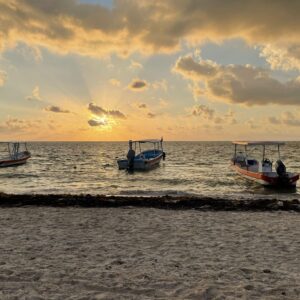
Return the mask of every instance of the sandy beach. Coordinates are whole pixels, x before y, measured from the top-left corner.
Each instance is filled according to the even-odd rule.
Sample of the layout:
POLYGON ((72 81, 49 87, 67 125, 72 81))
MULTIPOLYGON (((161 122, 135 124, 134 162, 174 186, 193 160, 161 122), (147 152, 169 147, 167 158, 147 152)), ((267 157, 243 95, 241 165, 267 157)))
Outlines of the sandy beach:
POLYGON ((195 299, 299 299, 300 295, 299 229, 300 223, 299 213, 293 211, 255 212, 207 211, 185 210, 169 210, 150 208, 113 208, 47 207, 26 206, 20 207, 0 208, 1 243, 0 274, 0 299, 195 299))

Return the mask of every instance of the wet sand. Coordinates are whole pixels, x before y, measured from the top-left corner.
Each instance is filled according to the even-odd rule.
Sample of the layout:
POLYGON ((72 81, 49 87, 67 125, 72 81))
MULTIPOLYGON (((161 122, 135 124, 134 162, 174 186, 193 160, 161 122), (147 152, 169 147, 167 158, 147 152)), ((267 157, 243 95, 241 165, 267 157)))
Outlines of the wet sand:
POLYGON ((300 238, 299 234, 300 222, 299 212, 289 211, 251 212, 221 211, 175 210, 129 207, 114 208, 50 207, 26 206, 22 207, 0 207, 0 252, 0 299, 190 299, 300 299, 300 238))

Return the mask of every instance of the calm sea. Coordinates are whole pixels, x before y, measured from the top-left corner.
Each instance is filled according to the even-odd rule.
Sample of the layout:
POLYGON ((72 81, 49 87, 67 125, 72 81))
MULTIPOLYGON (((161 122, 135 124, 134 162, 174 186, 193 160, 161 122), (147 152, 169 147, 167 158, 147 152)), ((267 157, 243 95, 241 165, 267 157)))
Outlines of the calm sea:
MULTIPOLYGON (((32 153, 32 157, 27 164, 20 166, 0 169, 1 186, 0 191, 7 193, 70 193, 74 194, 83 193, 113 195, 197 195, 225 197, 225 198, 260 197, 300 198, 300 185, 295 192, 277 191, 270 190, 245 180, 236 175, 228 165, 233 153, 233 147, 230 142, 165 142, 164 148, 167 155, 166 160, 156 169, 146 172, 137 172, 130 174, 123 170, 118 170, 115 158, 126 156, 128 146, 126 142, 58 142, 52 143, 48 142, 38 143, 28 143, 29 149, 32 153)), ((300 172, 300 142, 290 142, 282 148, 282 157, 289 171, 300 172)), ((269 151, 269 155, 275 162, 276 156, 274 151, 269 151)), ((259 156, 261 152, 260 149, 254 149, 252 154, 259 156)))

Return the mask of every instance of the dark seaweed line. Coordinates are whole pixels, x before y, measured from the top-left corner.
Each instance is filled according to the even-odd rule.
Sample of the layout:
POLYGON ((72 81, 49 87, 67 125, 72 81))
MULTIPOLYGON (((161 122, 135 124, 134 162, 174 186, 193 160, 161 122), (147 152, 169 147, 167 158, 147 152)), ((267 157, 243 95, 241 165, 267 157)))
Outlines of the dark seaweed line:
POLYGON ((184 196, 180 197, 165 196, 157 197, 132 197, 95 195, 77 195, 63 194, 47 195, 41 194, 31 195, 27 194, 21 195, 6 194, 0 193, 0 207, 42 206, 59 207, 118 207, 126 207, 130 206, 137 207, 146 207, 151 208, 180 210, 187 209, 207 210, 228 211, 274 211, 279 210, 300 212, 300 202, 298 199, 290 200, 266 199, 237 199, 231 200, 219 198, 203 197, 188 197, 184 196))

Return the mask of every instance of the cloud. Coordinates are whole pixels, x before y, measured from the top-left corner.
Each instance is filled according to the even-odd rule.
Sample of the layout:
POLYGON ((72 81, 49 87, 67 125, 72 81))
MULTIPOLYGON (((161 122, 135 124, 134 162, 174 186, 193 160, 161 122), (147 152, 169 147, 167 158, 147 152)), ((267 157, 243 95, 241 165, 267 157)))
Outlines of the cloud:
POLYGON ((152 88, 156 89, 160 89, 166 91, 168 90, 168 84, 166 79, 163 79, 159 81, 156 81, 151 84, 152 88))
POLYGON ((0 123, 0 131, 23 131, 29 129, 38 128, 40 121, 37 120, 33 121, 20 119, 18 118, 8 117, 8 119, 2 123, 0 123))
POLYGON ((149 119, 150 118, 155 118, 156 116, 156 114, 150 112, 149 111, 147 115, 149 119))
POLYGON ((173 70, 178 73, 179 73, 185 77, 195 80, 206 79, 206 78, 215 76, 218 71, 218 65, 215 63, 209 60, 201 60, 200 62, 196 62, 193 58, 193 57, 189 55, 190 56, 181 57, 177 60, 175 66, 173 70))
POLYGON ((209 120, 213 119, 215 115, 215 111, 207 106, 202 104, 195 106, 192 111, 192 114, 193 116, 202 117, 209 120))
POLYGON ((226 102, 245 104, 250 106, 254 105, 279 104, 286 105, 300 105, 300 77, 288 81, 284 83, 270 76, 269 70, 248 65, 219 65, 213 62, 204 60, 196 61, 190 56, 179 58, 174 66, 173 71, 181 74, 184 78, 189 79, 196 83, 201 82, 205 82, 205 93, 210 97, 219 99, 226 102))
POLYGON ((105 111, 102 107, 95 105, 97 104, 92 103, 89 103, 88 108, 88 110, 94 114, 99 116, 107 114, 106 113, 106 109, 105 111))
POLYGON ((299 42, 300 36, 299 2, 295 0, 284 1, 278 0, 270 5, 270 1, 266 0, 239 1, 199 0, 180 1, 176 0, 153 1, 143 0, 131 0, 115 1, 112 10, 100 5, 83 3, 73 0, 45 0, 41 1, 33 0, 0 0, 0 18, 1 22, 0 31, 1 40, 0 48, 10 47, 21 41, 34 46, 42 46, 61 53, 74 52, 85 55, 103 56, 115 52, 121 55, 126 55, 138 51, 145 53, 176 51, 184 41, 191 43, 198 43, 208 40, 220 41, 225 39, 240 37, 253 44, 260 44, 278 42, 299 42))
POLYGON ((0 87, 4 85, 6 81, 7 77, 7 73, 3 71, 0 71, 0 87))
POLYGON ((291 112, 286 112, 283 114, 282 121, 285 125, 292 126, 296 126, 296 127, 300 126, 300 120, 298 116, 298 118, 291 112))
POLYGON ((169 106, 169 101, 168 101, 164 99, 160 98, 159 101, 159 105, 161 108, 165 108, 165 107, 169 106))
POLYGON ((202 118, 202 119, 213 123, 217 125, 222 124, 226 124, 233 125, 237 124, 237 121, 235 117, 235 113, 231 110, 224 114, 217 113, 214 109, 207 106, 203 104, 199 104, 199 105, 194 106, 191 111, 192 116, 202 118))
POLYGON ((145 80, 135 79, 129 84, 128 88, 132 90, 133 91, 141 91, 147 88, 147 84, 148 85, 146 81, 145 80))
POLYGON ((88 124, 92 127, 99 127, 107 125, 107 121, 106 120, 102 120, 90 119, 89 121, 88 119, 88 124))
POLYGON ((120 119, 126 119, 126 117, 123 113, 118 110, 106 110, 99 106, 93 103, 89 103, 88 108, 88 110, 92 113, 97 116, 109 116, 120 119))
POLYGON ((136 61, 132 60, 131 59, 129 69, 133 69, 131 70, 138 69, 142 69, 143 67, 144 66, 140 63, 136 61))
POLYGON ((40 95, 39 85, 38 87, 37 85, 33 90, 31 95, 26 97, 26 100, 31 101, 42 101, 42 99, 40 95))
POLYGON ((279 118, 273 117, 269 117, 268 119, 269 123, 273 124, 274 125, 285 125, 295 127, 299 127, 300 125, 300 118, 293 113, 288 111, 284 112, 284 114, 283 112, 279 118))
POLYGON ((111 111, 107 111, 106 114, 113 117, 121 119, 126 119, 126 117, 123 113, 118 110, 109 110, 111 111))
POLYGON ((281 120, 275 117, 269 117, 268 119, 269 123, 276 125, 281 124, 281 120))
POLYGON ((114 86, 118 87, 121 86, 121 82, 118 80, 113 78, 109 80, 109 83, 114 86))
POLYGON ((52 105, 47 107, 46 106, 45 111, 49 112, 60 113, 70 113, 70 111, 68 110, 62 109, 61 107, 52 105))
POLYGON ((252 118, 245 122, 245 123, 250 129, 254 130, 259 128, 259 126, 256 121, 252 118))
POLYGON ((300 43, 298 44, 284 45, 272 44, 274 45, 269 44, 261 47, 261 51, 260 56, 265 58, 270 65, 271 69, 276 70, 282 70, 286 71, 291 70, 300 70, 300 43))

